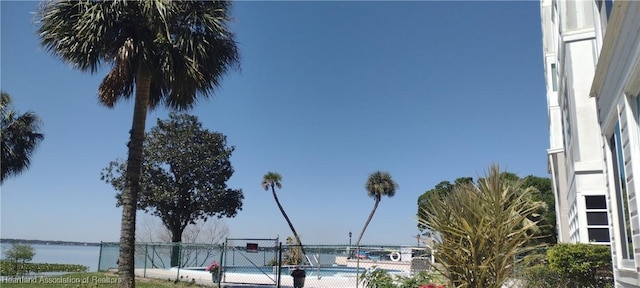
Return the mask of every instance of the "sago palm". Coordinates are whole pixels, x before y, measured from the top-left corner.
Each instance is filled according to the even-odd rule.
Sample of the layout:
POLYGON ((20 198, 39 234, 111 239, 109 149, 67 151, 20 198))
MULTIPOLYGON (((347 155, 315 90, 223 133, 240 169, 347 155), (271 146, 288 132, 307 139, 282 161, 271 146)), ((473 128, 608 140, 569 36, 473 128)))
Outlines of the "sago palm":
POLYGON ((229 69, 239 66, 238 50, 232 34, 228 28, 230 1, 177 1, 159 0, 137 1, 84 1, 66 0, 46 2, 39 13, 39 34, 42 46, 64 61, 82 71, 95 73, 103 63, 108 64, 110 69, 98 88, 99 103, 112 108, 119 100, 128 99, 135 95, 133 118, 130 136, 126 173, 127 180, 122 199, 123 208, 120 244, 119 270, 121 287, 134 287, 134 244, 136 207, 141 167, 143 142, 147 110, 162 104, 174 109, 188 109, 195 105, 197 98, 210 96, 220 83, 222 77, 229 69))
POLYGON ((280 174, 275 172, 269 172, 264 175, 262 182, 262 186, 267 192, 270 188, 275 201, 281 213, 287 222, 297 242, 297 245, 300 245, 301 250, 303 258, 306 254, 304 248, 299 236, 294 227, 288 216, 284 210, 279 200, 275 191, 275 186, 279 189, 282 188, 282 178, 280 174))
POLYGON ((12 100, 9 94, 5 92, 1 92, 0 98, 1 124, 1 171, 0 184, 8 177, 18 175, 29 167, 31 158, 38 144, 43 140, 44 136, 40 131, 42 122, 38 116, 34 113, 29 111, 21 115, 12 109, 11 104, 12 100))
POLYGON ((398 188, 398 184, 394 182, 391 176, 388 172, 376 171, 370 175, 366 183, 366 188, 368 196, 374 199, 374 206, 359 236, 356 242, 356 246, 359 246, 361 240, 369 224, 372 219, 381 200, 383 196, 392 197, 394 196, 397 188, 398 188))

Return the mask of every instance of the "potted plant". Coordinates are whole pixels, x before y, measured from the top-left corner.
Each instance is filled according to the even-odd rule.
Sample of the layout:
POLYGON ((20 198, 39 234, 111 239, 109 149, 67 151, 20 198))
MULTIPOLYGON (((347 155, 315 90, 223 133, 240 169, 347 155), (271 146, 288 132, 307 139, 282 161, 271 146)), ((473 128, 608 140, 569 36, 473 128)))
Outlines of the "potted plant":
POLYGON ((213 283, 218 283, 220 279, 221 266, 214 260, 205 268, 205 271, 207 271, 212 274, 212 279, 213 283))
POLYGON ((294 267, 296 268, 291 272, 291 276, 293 277, 294 288, 300 288, 304 287, 304 284, 306 275, 306 271, 298 267, 294 267))

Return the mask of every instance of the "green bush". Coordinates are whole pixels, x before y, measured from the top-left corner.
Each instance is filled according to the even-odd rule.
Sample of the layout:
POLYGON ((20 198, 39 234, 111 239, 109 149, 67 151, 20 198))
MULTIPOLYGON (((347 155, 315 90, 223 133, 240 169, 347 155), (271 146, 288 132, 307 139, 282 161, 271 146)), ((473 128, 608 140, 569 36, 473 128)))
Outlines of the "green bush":
POLYGON ((551 247, 547 252, 547 258, 550 270, 558 274, 560 279, 567 282, 566 287, 595 287, 600 288, 613 286, 613 276, 612 261, 609 246, 589 244, 574 244, 562 243, 551 247))
POLYGON ((382 269, 378 269, 374 267, 373 270, 368 270, 362 273, 361 277, 361 281, 364 285, 362 286, 369 288, 410 288, 433 287, 445 287, 436 283, 444 283, 444 277, 440 274, 436 272, 421 272, 416 274, 411 277, 395 276, 395 278, 390 275, 387 270, 382 269))
POLYGON ((552 270, 548 265, 544 264, 540 264, 531 267, 527 269, 524 275, 525 283, 525 288, 563 288, 568 286, 568 283, 560 278, 559 274, 552 270))
POLYGON ((393 282, 392 278, 386 270, 373 268, 373 270, 368 270, 362 273, 361 280, 365 287, 374 288, 396 288, 393 282))
POLYGON ((89 268, 83 265, 69 264, 38 263, 25 263, 17 267, 16 271, 16 267, 13 262, 5 260, 0 260, 0 276, 12 276, 22 274, 33 273, 56 272, 86 272, 89 268))

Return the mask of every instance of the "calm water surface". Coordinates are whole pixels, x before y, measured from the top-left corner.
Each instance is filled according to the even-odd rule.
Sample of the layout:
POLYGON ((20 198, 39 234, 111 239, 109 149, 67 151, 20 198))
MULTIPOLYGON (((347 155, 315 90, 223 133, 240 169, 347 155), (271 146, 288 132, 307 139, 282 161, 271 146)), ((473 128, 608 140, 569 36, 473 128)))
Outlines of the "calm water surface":
MULTIPOLYGON (((98 246, 86 246, 64 245, 56 245, 32 244, 31 245, 34 249, 35 255, 32 261, 34 263, 48 263, 71 264, 77 264, 89 267, 88 271, 92 272, 97 271, 100 247, 98 246)), ((0 243, 0 246, 3 251, 10 248, 12 244, 4 243, 0 243)), ((4 258, 4 252, 1 257, 4 258)))

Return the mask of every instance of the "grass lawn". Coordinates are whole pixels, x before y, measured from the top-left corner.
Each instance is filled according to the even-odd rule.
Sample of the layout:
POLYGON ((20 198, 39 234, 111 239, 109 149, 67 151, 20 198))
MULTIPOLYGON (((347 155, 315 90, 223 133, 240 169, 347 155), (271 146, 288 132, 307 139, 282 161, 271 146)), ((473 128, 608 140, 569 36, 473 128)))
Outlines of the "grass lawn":
MULTIPOLYGON (((96 272, 88 272, 86 273, 72 273, 59 276, 30 279, 25 279, 23 283, 11 283, 10 281, 0 282, 1 287, 23 288, 34 287, 81 287, 118 288, 118 276, 112 273, 96 272)), ((175 283, 172 281, 147 278, 142 278, 136 277, 136 287, 147 288, 151 288, 156 287, 160 288, 167 287, 211 287, 188 282, 183 282, 175 283)))

